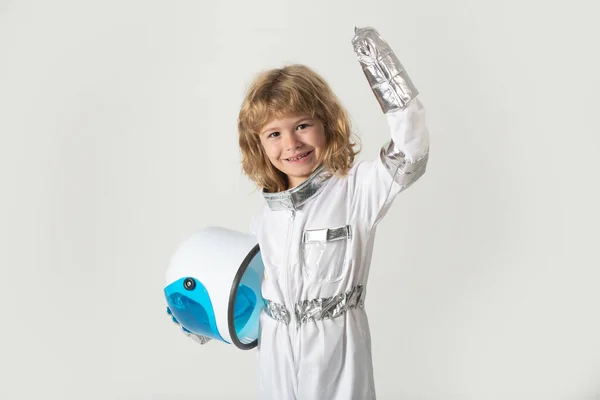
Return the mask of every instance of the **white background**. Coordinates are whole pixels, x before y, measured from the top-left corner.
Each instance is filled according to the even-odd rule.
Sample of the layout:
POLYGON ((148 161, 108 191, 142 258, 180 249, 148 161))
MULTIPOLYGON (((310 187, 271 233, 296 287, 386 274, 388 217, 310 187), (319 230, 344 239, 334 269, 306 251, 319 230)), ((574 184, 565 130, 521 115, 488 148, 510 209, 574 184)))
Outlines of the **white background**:
POLYGON ((308 64, 327 79, 350 112, 364 147, 358 160, 374 157, 388 136, 386 123, 357 62, 350 43, 355 26, 374 25, 393 48, 417 86, 427 108, 432 147, 428 172, 419 183, 399 197, 378 232, 367 301, 372 328, 377 390, 380 399, 451 400, 560 400, 596 399, 600 396, 599 147, 599 41, 598 6, 592 1, 478 0, 368 1, 242 1, 234 2, 113 0, 95 1, 0 1, 0 256, 3 317, 0 345, 0 399, 134 399, 171 400, 256 398, 255 351, 243 352, 218 341, 202 347, 181 334, 165 315, 162 289, 168 260, 181 240, 196 229, 210 224, 248 232, 251 215, 264 200, 241 171, 235 119, 247 84, 258 71, 295 62, 308 64))

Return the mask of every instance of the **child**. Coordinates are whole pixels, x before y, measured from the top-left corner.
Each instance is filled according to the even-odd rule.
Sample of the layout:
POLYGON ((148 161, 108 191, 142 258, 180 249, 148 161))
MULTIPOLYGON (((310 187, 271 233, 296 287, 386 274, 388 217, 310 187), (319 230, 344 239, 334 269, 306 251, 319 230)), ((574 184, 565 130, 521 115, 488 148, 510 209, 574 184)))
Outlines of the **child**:
POLYGON ((388 211, 395 197, 421 177, 425 171, 428 158, 429 144, 423 106, 414 96, 417 92, 390 50, 373 29, 356 30, 354 45, 365 73, 378 100, 387 117, 392 139, 374 159, 354 165, 355 149, 346 112, 326 82, 315 72, 303 65, 293 65, 261 73, 251 85, 241 107, 238 124, 243 170, 261 188, 266 204, 253 220, 251 230, 257 237, 265 267, 262 289, 265 305, 260 318, 259 356, 260 376, 260 398, 278 400, 364 400, 376 398, 372 365, 370 332, 364 302, 376 227, 388 211), (393 83, 381 86, 373 80, 382 76, 377 62, 400 70, 393 83), (384 49, 388 49, 386 60, 376 60, 384 49))

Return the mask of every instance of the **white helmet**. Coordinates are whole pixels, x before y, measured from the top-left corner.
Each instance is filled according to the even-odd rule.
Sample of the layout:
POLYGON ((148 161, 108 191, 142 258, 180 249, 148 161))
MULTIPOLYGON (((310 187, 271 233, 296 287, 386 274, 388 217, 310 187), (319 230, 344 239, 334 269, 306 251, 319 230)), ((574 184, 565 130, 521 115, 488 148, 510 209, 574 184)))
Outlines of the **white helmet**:
POLYGON ((251 349, 257 346, 259 326, 259 315, 264 304, 260 289, 264 266, 255 236, 219 227, 207 227, 196 232, 185 240, 174 253, 167 271, 164 292, 167 304, 167 311, 174 322, 180 325, 184 333, 203 344, 212 339, 219 340, 245 350, 251 349))

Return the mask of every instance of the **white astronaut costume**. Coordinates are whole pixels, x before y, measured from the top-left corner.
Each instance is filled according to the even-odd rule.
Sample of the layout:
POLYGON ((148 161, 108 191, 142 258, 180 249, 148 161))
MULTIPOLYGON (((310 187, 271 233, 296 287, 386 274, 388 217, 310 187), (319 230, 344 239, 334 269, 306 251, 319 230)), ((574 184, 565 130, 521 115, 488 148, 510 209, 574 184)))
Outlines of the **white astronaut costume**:
POLYGON ((277 193, 262 192, 267 204, 253 218, 251 229, 260 246, 265 267, 261 290, 266 303, 260 316, 260 331, 258 350, 261 400, 367 400, 376 398, 372 364, 370 331, 364 301, 377 225, 387 213, 395 197, 421 177, 425 173, 429 151, 429 137, 423 105, 416 97, 418 93, 393 53, 373 28, 356 29, 353 44, 369 83, 387 118, 391 139, 375 159, 355 164, 346 177, 332 176, 319 167, 303 184, 292 189, 277 193))

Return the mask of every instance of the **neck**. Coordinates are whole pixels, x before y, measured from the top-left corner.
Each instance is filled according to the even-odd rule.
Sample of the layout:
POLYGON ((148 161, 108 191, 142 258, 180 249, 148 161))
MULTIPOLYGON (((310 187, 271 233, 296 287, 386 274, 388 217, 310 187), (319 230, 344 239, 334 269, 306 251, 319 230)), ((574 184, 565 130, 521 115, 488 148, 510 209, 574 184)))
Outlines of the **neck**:
POLYGON ((287 190, 289 190, 294 188, 300 185, 308 179, 308 177, 299 177, 301 178, 295 177, 288 177, 288 185, 287 190))
POLYGON ((308 178, 296 178, 296 181, 292 180, 289 185, 290 188, 281 192, 270 193, 263 190, 263 195, 271 210, 295 210, 302 206, 307 201, 314 196, 318 195, 322 188, 332 175, 321 167, 318 167, 308 178))
POLYGON ((286 191, 294 188, 302 184, 314 174, 316 170, 323 166, 321 165, 323 164, 318 164, 318 165, 314 167, 310 174, 311 175, 306 176, 296 177, 291 176, 287 176, 287 182, 288 182, 286 191))

